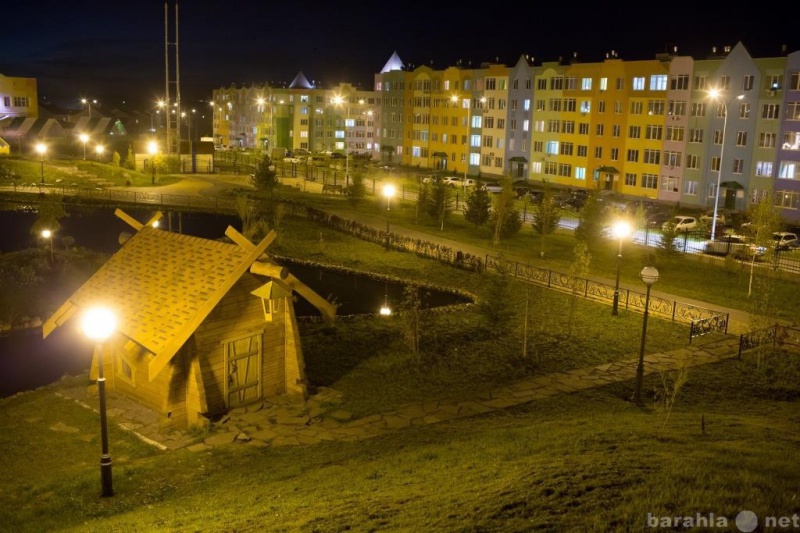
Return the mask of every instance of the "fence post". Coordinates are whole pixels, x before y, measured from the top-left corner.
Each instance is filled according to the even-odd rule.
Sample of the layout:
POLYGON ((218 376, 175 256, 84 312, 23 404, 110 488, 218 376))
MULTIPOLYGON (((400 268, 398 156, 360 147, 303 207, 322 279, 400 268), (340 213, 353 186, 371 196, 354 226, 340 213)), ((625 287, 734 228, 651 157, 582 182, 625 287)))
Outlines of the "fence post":
POLYGON ((743 345, 743 341, 744 335, 743 333, 740 337, 738 353, 737 357, 740 361, 741 359, 743 345))
POLYGON ((551 280, 552 270, 548 269, 548 274, 547 285, 549 289, 551 286, 551 280))
POLYGON ((677 305, 677 301, 673 301, 672 310, 672 316, 671 318, 674 323, 675 320, 676 311, 677 305))

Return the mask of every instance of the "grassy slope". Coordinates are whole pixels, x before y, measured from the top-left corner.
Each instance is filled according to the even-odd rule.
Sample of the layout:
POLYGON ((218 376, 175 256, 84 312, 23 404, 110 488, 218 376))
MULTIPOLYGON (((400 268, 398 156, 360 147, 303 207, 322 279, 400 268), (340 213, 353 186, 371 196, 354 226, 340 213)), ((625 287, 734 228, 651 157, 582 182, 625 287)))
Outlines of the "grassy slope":
POLYGON ((790 515, 800 511, 796 483, 800 467, 795 460, 798 449, 796 404, 776 399, 752 379, 753 362, 730 361, 693 370, 666 427, 664 412, 651 406, 639 409, 628 402, 629 386, 621 384, 551 399, 482 416, 401 431, 361 442, 335 442, 306 447, 258 448, 241 445, 197 454, 186 450, 165 454, 148 449, 112 426, 111 452, 115 462, 115 497, 99 498, 97 416, 44 390, 5 400, 0 442, 8 463, 0 499, 3 531, 248 531, 436 530, 459 531, 519 531, 540 528, 545 530, 622 531, 642 529, 648 512, 658 516, 708 514, 732 517, 745 507, 761 515, 790 515), (78 432, 59 431, 58 423, 66 420, 78 432), (705 435, 701 430, 701 416, 705 418, 705 435))
MULTIPOLYGON (((760 514, 785 515, 800 512, 796 488, 798 440, 798 358, 795 353, 757 368, 751 357, 690 370, 689 379, 667 424, 659 404, 637 408, 630 404, 630 382, 551 399, 487 415, 403 431, 361 442, 338 442, 297 448, 255 448, 245 445, 199 453, 185 450, 166 454, 154 451, 112 425, 110 447, 114 463, 116 497, 99 498, 99 432, 97 415, 54 395, 59 385, 0 400, 0 447, 5 452, 0 482, 0 531, 232 531, 451 530, 474 531, 568 530, 625 531, 642 528, 648 511, 659 516, 715 512, 730 517, 745 508, 760 514)), ((467 340, 480 324, 471 314, 437 316, 446 342, 433 343, 421 369, 411 366, 395 331, 384 325, 376 339, 360 331, 357 344, 337 344, 321 333, 307 341, 307 366, 313 381, 343 391, 347 407, 358 413, 379 411, 407 400, 442 394, 457 396, 520 373, 553 370, 630 356, 637 351, 641 316, 624 312, 612 323, 606 306, 580 303, 575 336, 557 336, 534 364, 514 366, 519 346, 495 354, 467 340)), ((287 221, 285 236, 275 250, 402 276, 480 289, 480 279, 399 253, 385 253, 377 246, 349 242, 345 236, 325 231, 319 245, 319 229, 296 228, 287 221)), ((570 301, 542 291, 534 300, 540 304, 538 339, 563 328, 570 301)), ((650 320, 648 346, 652 349, 682 344, 683 331, 659 320, 650 320)), ((661 388, 658 375, 647 379, 646 391, 661 388)))

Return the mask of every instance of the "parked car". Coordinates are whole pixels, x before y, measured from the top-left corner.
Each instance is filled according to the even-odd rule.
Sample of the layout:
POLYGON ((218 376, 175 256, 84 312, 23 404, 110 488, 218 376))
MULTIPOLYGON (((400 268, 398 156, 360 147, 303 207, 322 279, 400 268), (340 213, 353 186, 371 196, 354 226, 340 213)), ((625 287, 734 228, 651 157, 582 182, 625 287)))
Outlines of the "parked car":
POLYGON ((657 213, 659 212, 648 215, 645 220, 648 228, 662 228, 663 224, 672 218, 673 215, 669 213, 657 213))
POLYGON ((501 185, 492 183, 484 183, 480 186, 483 186, 489 193, 498 194, 502 193, 503 192, 503 188, 501 185))
POLYGON ((470 178, 466 178, 468 179, 464 180, 464 185, 468 187, 473 187, 477 185, 478 183, 476 179, 470 178))
MULTIPOLYGON (((699 220, 709 225, 710 226, 714 217, 713 211, 709 211, 711 212, 703 213, 699 218, 699 220)), ((727 220, 725 212, 718 210, 716 215, 717 219, 716 225, 725 225, 727 222, 727 220)))
POLYGON ((755 245, 747 236, 731 234, 724 236, 712 241, 707 241, 704 246, 704 253, 714 255, 731 255, 736 258, 747 259, 754 257, 757 259, 763 257, 766 252, 766 247, 755 245))
POLYGON ((676 215, 662 224, 662 230, 668 229, 670 225, 674 226, 674 230, 680 232, 692 230, 696 229, 698 225, 698 222, 696 218, 692 216, 680 215, 676 215))
POLYGON ((778 251, 786 251, 792 249, 797 248, 800 243, 798 243, 798 238, 797 234, 788 232, 775 232, 772 236, 775 248, 778 251))
POLYGON ((450 186, 454 187, 463 186, 463 183, 462 178, 455 176, 446 176, 442 178, 443 183, 450 186))

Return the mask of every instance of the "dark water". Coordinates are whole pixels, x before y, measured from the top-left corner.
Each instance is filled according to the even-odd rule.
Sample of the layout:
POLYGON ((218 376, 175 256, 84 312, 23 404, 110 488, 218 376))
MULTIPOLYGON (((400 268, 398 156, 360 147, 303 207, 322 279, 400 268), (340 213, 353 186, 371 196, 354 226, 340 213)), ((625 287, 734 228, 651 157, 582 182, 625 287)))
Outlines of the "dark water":
MULTIPOLYGON (((0 337, 0 397, 4 397, 52 383, 65 374, 76 375, 88 369, 93 349, 91 343, 78 330, 77 321, 72 321, 43 340, 40 328, 25 332, 20 332, 0 337)), ((374 277, 328 270, 315 267, 286 262, 289 271, 320 295, 336 303, 338 316, 376 314, 384 302, 395 311, 403 300, 404 284, 396 282, 388 282, 374 277)), ((62 221, 61 236, 71 236, 77 245, 111 254, 119 249, 118 239, 121 232, 134 232, 132 228, 113 215, 112 209, 87 213, 73 213, 62 221)), ((222 237, 229 224, 240 230, 238 218, 228 216, 184 213, 162 218, 164 228, 201 237, 215 239, 222 237)), ((0 234, 0 252, 13 251, 36 245, 37 238, 28 231, 37 215, 26 211, 0 211, 0 223, 4 229, 0 234)), ((429 308, 464 303, 468 300, 450 293, 422 288, 420 294, 424 308, 429 308)), ((297 316, 320 316, 319 312, 299 295, 295 307, 297 316)), ((126 212, 144 224, 149 218, 152 212, 126 212)))

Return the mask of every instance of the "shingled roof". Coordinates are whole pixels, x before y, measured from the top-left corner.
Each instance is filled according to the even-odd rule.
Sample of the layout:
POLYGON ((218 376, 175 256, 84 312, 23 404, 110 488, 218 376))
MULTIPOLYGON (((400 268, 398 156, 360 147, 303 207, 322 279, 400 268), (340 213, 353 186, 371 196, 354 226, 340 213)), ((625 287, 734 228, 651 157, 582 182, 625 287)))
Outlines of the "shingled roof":
POLYGON ((47 335, 68 320, 77 312, 90 306, 101 304, 114 308, 118 318, 118 332, 136 342, 154 355, 149 372, 151 380, 161 371, 226 293, 264 251, 276 236, 273 231, 258 244, 246 247, 157 229, 144 225, 82 286, 63 304, 43 326, 43 336, 47 335))

